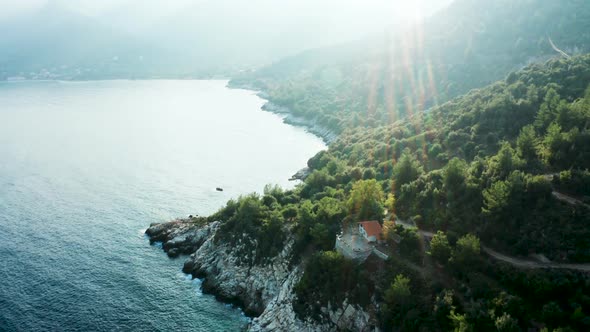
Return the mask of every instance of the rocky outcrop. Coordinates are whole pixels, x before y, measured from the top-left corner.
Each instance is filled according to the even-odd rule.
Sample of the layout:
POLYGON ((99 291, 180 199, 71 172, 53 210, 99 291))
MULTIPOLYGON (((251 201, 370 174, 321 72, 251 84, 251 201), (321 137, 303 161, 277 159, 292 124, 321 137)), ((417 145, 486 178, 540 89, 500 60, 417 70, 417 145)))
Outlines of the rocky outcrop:
MULTIPOLYGON (((279 105, 269 101, 262 106, 262 109, 266 111, 278 114, 289 114, 290 112, 289 108, 279 105)), ((267 99, 265 94, 259 92, 258 96, 264 99, 267 99)))
POLYGON ((207 227, 197 227, 195 223, 188 220, 177 220, 166 223, 151 224, 145 233, 149 236, 151 245, 155 242, 161 242, 164 250, 171 257, 176 257, 182 254, 190 254, 194 252, 212 235, 211 228, 207 227))
POLYGON ((213 294, 222 301, 239 305, 247 315, 253 317, 249 327, 249 331, 334 331, 347 329, 367 331, 372 321, 369 315, 359 307, 345 303, 330 310, 323 308, 325 321, 321 323, 308 319, 304 321, 298 318, 294 311, 292 304, 295 298, 293 290, 303 272, 302 266, 289 266, 289 258, 294 240, 288 240, 280 253, 265 264, 257 265, 244 264, 239 253, 249 252, 242 243, 233 247, 215 240, 215 234, 219 228, 221 222, 215 222, 204 225, 198 225, 188 220, 177 220, 171 222, 151 225, 146 231, 151 243, 162 242, 162 247, 170 256, 189 255, 182 270, 196 278, 202 278, 203 292, 213 294))
MULTIPOLYGON (((371 331, 376 332, 380 330, 376 326, 376 322, 374 316, 365 311, 362 307, 353 304, 349 304, 346 300, 335 309, 329 310, 326 308, 322 308, 323 313, 328 317, 330 322, 336 326, 340 330, 365 331, 371 331)), ((331 307, 329 304, 327 308, 331 307)))
POLYGON ((305 167, 295 173, 289 180, 290 181, 300 180, 303 181, 308 177, 311 172, 311 170, 309 167, 305 167))

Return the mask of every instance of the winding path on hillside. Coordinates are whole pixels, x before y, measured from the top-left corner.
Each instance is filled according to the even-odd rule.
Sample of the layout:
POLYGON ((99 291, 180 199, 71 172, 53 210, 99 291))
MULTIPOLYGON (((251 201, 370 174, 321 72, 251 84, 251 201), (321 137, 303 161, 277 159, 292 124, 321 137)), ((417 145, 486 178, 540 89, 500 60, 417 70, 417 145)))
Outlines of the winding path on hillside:
POLYGON ((586 272, 590 272, 590 264, 578 264, 556 263, 544 263, 520 259, 515 257, 507 256, 503 254, 497 252, 485 246, 482 246, 482 250, 495 259, 503 261, 508 263, 514 266, 522 268, 540 268, 563 269, 574 270, 586 272))
MULTIPOLYGON (((533 269, 536 268, 565 269, 586 272, 590 272, 590 264, 575 264, 563 263, 539 262, 528 260, 502 254, 486 246, 482 245, 481 247, 484 252, 495 259, 508 263, 516 267, 533 269)), ((566 194, 553 190, 551 195, 556 199, 571 205, 580 205, 590 209, 590 205, 586 204, 582 201, 566 194)), ((420 231, 425 237, 432 237, 435 233, 424 231, 420 231)), ((551 181, 552 177, 558 174, 556 173, 542 175, 548 180, 551 181)))
MULTIPOLYGON (((488 247, 482 245, 481 247, 484 252, 489 255, 495 259, 511 264, 513 266, 520 268, 526 268, 533 269, 537 268, 556 269, 564 269, 580 271, 585 272, 590 272, 590 264, 580 264, 558 263, 544 263, 527 260, 515 257, 502 254, 488 247)), ((425 237, 432 238, 435 234, 432 232, 419 230, 420 234, 421 234, 425 237)))
MULTIPOLYGON (((497 260, 505 262, 519 268, 524 268, 533 269, 537 268, 554 269, 563 269, 580 271, 585 272, 590 272, 590 263, 584 264, 555 263, 551 262, 538 262, 515 257, 502 254, 488 247, 482 245, 481 248, 485 253, 497 260)), ((590 205, 586 204, 582 201, 566 194, 553 190, 551 195, 556 199, 571 205, 580 205, 590 209, 590 205)), ((423 230, 418 230, 421 235, 427 238, 431 238, 436 234, 432 232, 423 230)), ((398 223, 405 227, 416 227, 414 224, 399 219, 398 223)), ((550 181, 555 174, 544 174, 543 176, 550 181)))
MULTIPOLYGON (((556 199, 571 205, 581 205, 587 208, 590 208, 590 206, 579 199, 558 191, 553 188, 552 192, 552 196, 556 199)), ((551 173, 547 174, 543 174, 543 176, 547 181, 552 182, 553 177, 559 175, 559 173, 551 173)))
POLYGON ((569 196, 563 193, 555 191, 552 192, 553 197, 557 199, 558 200, 562 201, 571 205, 581 205, 587 208, 590 208, 590 205, 586 204, 580 200, 571 196, 569 196))

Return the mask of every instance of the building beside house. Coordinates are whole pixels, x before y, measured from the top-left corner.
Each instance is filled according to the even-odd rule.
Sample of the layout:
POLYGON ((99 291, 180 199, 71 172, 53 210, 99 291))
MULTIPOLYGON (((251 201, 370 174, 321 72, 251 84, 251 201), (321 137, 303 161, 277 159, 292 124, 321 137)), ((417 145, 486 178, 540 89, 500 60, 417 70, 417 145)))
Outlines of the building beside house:
POLYGON ((382 242, 382 228, 381 224, 377 221, 363 221, 358 223, 358 228, 359 234, 363 236, 368 242, 382 242))
POLYGON ((335 246, 335 250, 347 258, 360 263, 364 262, 371 253, 373 249, 373 246, 369 245, 364 239, 359 237, 357 241, 358 235, 353 235, 349 233, 347 234, 342 234, 337 236, 335 246))
POLYGON ((335 250, 345 257, 354 261, 360 264, 366 260, 371 254, 375 255, 379 258, 385 260, 389 257, 385 252, 377 248, 378 247, 377 243, 383 243, 382 227, 380 223, 376 221, 365 221, 357 224, 352 223, 344 225, 342 232, 336 236, 335 250))

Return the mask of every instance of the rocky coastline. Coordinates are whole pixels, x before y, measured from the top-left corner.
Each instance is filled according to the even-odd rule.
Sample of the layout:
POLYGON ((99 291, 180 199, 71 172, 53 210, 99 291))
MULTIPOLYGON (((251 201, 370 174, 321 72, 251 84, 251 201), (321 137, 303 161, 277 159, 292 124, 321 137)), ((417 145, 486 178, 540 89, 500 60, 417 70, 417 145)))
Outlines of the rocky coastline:
POLYGON ((294 287, 301 277, 303 269, 300 265, 290 267, 289 260, 294 240, 288 239, 282 251, 264 265, 250 265, 241 263, 239 252, 244 252, 240 245, 233 247, 215 240, 215 234, 222 223, 218 221, 205 224, 196 223, 191 218, 163 223, 152 224, 146 231, 151 243, 161 242, 163 250, 171 257, 188 255, 183 267, 183 272, 203 280, 202 287, 204 293, 213 294, 220 301, 234 304, 242 308, 245 314, 253 318, 247 331, 335 331, 349 329, 361 331, 372 331, 375 324, 374 316, 364 311, 360 307, 346 303, 321 309, 326 319, 320 322, 309 319, 301 320, 296 314, 292 305, 295 299, 294 287))
POLYGON ((256 91, 258 96, 262 99, 266 100, 266 103, 262 106, 262 110, 276 114, 282 117, 284 123, 298 127, 302 127, 309 132, 319 137, 328 145, 337 140, 338 136, 337 133, 330 129, 320 125, 312 119, 308 119, 294 115, 288 107, 276 103, 271 100, 269 95, 265 92, 260 90, 257 86, 251 83, 234 81, 233 79, 228 82, 228 88, 237 89, 242 89, 256 91))
MULTIPOLYGON (((302 320, 296 314, 293 307, 295 297, 294 288, 303 274, 303 265, 291 266, 289 263, 294 242, 293 238, 288 238, 281 252, 264 265, 243 265, 239 256, 250 249, 245 245, 231 246, 214 240, 221 221, 203 224, 189 218, 163 223, 153 223, 145 232, 149 237, 150 243, 161 242, 163 250, 171 257, 189 255, 183 266, 183 272, 203 280, 202 285, 202 292, 213 295, 220 301, 237 305, 252 319, 247 328, 248 331, 334 331, 346 330, 367 331, 378 331, 374 313, 368 313, 358 306, 344 302, 338 305, 330 305, 321 309, 324 318, 321 322, 308 318, 302 320)), ((267 100, 261 109, 280 115, 285 123, 303 128, 322 139, 328 146, 339 137, 336 133, 310 120, 293 115, 288 108, 273 103, 264 92, 257 92, 260 98, 267 100)), ((258 90, 253 86, 229 81, 228 87, 252 90, 258 90)), ((309 169, 305 168, 293 175, 292 180, 303 180, 309 174, 309 169)))
MULTIPOLYGON (((328 145, 335 141, 339 136, 333 131, 323 126, 312 120, 301 117, 295 116, 287 107, 276 104, 271 101, 267 101, 262 107, 263 110, 276 114, 282 117, 284 123, 295 126, 304 128, 309 132, 319 137, 328 145)), ((258 95, 265 100, 265 94, 259 93, 258 95)))

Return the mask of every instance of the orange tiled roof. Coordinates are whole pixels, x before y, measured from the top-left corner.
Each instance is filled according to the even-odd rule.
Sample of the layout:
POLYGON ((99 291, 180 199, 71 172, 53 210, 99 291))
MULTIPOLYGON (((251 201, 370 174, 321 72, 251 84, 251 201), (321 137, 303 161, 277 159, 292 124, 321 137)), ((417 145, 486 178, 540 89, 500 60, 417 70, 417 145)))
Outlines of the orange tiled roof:
POLYGON ((381 240, 381 236, 382 228, 379 222, 375 221, 362 221, 364 222, 359 222, 359 223, 364 229, 368 236, 375 236, 377 240, 381 240))

